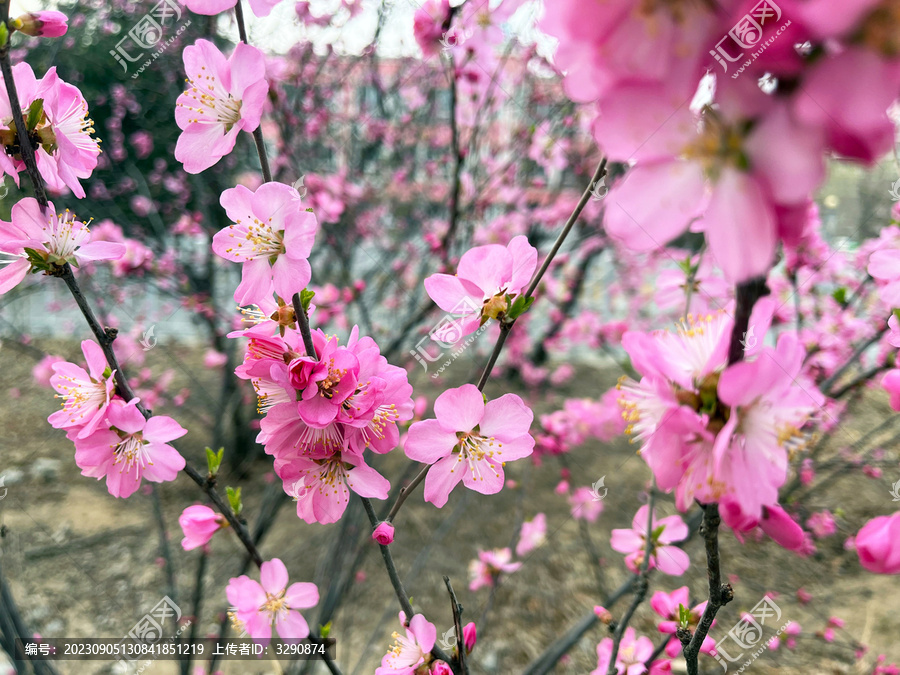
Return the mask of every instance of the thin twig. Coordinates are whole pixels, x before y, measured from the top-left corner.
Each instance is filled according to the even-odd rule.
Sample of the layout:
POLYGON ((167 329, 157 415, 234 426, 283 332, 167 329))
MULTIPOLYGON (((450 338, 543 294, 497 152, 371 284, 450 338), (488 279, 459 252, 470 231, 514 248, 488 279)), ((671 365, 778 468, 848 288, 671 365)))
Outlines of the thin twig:
POLYGON ((444 575, 443 578, 449 594, 451 602, 451 606, 456 634, 457 641, 458 663, 462 675, 468 675, 468 667, 466 661, 466 657, 464 640, 461 617, 463 610, 463 606, 459 603, 448 576, 444 575))
MULTIPOLYGON (((378 544, 393 588, 403 611, 408 622, 415 614, 406 591, 401 580, 392 556, 389 545, 378 544)), ((378 524, 377 516, 369 499, 364 497, 360 497, 373 530, 378 524)), ((433 656, 449 663, 453 660, 435 645, 432 651, 433 656)))
POLYGON ((295 318, 301 334, 307 355, 314 359, 318 358, 312 339, 310 326, 307 313, 302 306, 299 293, 295 293, 292 298, 292 303, 294 310, 295 318))
POLYGON ((399 494, 386 519, 391 523, 402 505, 406 500, 414 489, 423 481, 431 465, 424 465, 418 473, 407 486, 401 488, 399 494))
MULTIPOLYGON (((688 675, 699 675, 698 656, 702 645, 720 608, 732 600, 734 595, 731 585, 722 583, 718 542, 718 529, 721 522, 717 503, 703 504, 703 518, 700 530, 705 542, 709 596, 707 605, 696 629, 688 642, 686 636, 681 637, 688 675)), ((728 356, 728 366, 740 362, 744 356, 744 337, 747 331, 752 310, 757 300, 769 293, 765 277, 759 276, 738 284, 736 288, 736 297, 737 301, 734 324, 730 340, 728 356)))
MULTIPOLYGON (((526 299, 531 297, 587 203, 591 197, 594 186, 605 174, 607 161, 605 156, 599 163, 594 173, 591 181, 563 228, 523 296, 526 299)), ((477 386, 481 392, 488 380, 502 350, 509 332, 515 324, 515 320, 502 322, 500 335, 487 363, 477 386)))

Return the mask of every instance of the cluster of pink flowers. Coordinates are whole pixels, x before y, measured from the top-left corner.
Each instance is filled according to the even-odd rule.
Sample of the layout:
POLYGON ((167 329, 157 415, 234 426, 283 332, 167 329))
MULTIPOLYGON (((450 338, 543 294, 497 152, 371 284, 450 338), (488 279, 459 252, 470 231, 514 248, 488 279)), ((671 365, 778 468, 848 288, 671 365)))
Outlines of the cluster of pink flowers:
POLYGON ((115 497, 128 497, 140 487, 142 479, 157 482, 173 481, 185 466, 185 459, 168 443, 188 433, 174 419, 158 415, 148 419, 137 409, 138 398, 126 402, 115 393, 115 372, 110 369, 101 348, 93 341, 87 340, 81 343, 88 370, 68 362, 56 362, 51 366, 54 374, 49 381, 63 401, 62 408, 47 419, 54 428, 65 429, 68 437, 75 445, 75 462, 82 470, 82 475, 99 479, 105 477, 108 490, 115 497))
MULTIPOLYGON (((824 398, 801 372, 805 352, 792 334, 781 334, 774 349, 762 345, 772 306, 760 301, 749 321, 756 328, 759 344, 746 343, 747 360, 728 366, 726 357, 734 322, 724 313, 689 319, 674 332, 626 333, 622 342, 641 378, 640 382, 622 381, 620 399, 630 431, 641 444, 640 453, 653 472, 660 489, 675 491, 678 509, 687 510, 695 499, 704 503, 721 502, 724 522, 740 530, 765 518, 777 510, 778 489, 787 478, 788 450, 799 447, 804 438, 801 430, 822 405, 824 398)), ((779 542, 796 541, 790 535, 779 542)))
POLYGON ((599 400, 583 399, 566 399, 562 409, 539 417, 543 433, 536 436, 536 451, 542 454, 559 454, 581 445, 589 439, 595 439, 606 443, 624 432, 626 424, 617 408, 618 391, 610 388, 599 400))
MULTIPOLYGON (((341 345, 338 338, 316 330, 311 334, 316 354, 307 355, 298 331, 288 327, 282 336, 274 333, 273 321, 267 320, 251 328, 231 335, 250 338, 244 361, 236 370, 237 376, 251 381, 258 394, 259 410, 265 414, 257 440, 274 459, 274 465, 287 493, 296 498, 298 515, 307 522, 331 523, 339 519, 348 503, 350 490, 366 497, 386 499, 389 482, 365 463, 363 453, 367 448, 378 454, 387 453, 399 444, 398 422, 411 419, 413 411, 412 392, 405 370, 389 364, 372 338, 359 336, 357 327, 353 328, 346 345, 341 345)), ((293 312, 289 311, 289 323, 293 324, 293 312)))
POLYGON ((606 203, 606 230, 634 249, 649 250, 666 244, 687 229, 705 232, 711 254, 732 282, 767 272, 773 261, 777 242, 795 243, 803 231, 809 200, 824 179, 824 158, 831 153, 870 165, 893 146, 894 128, 887 111, 900 93, 900 59, 895 37, 899 29, 897 15, 876 2, 857 3, 851 8, 838 0, 809 3, 800 1, 663 4, 624 0, 601 4, 585 0, 564 0, 545 13, 541 29, 560 40, 555 62, 565 74, 565 90, 574 101, 596 102, 599 114, 593 125, 594 136, 611 161, 637 163, 610 191, 606 203), (690 104, 702 80, 710 73, 715 83, 690 104))
MULTIPOLYGON (((58 192, 68 189, 79 199, 86 195, 79 181, 89 177, 97 165, 100 152, 99 142, 93 135, 93 122, 89 119, 87 104, 78 88, 60 79, 55 68, 51 68, 41 79, 37 79, 30 65, 24 62, 13 66, 13 77, 30 137, 37 139, 36 159, 39 171, 49 189, 58 192)), ((10 175, 18 186, 20 173, 26 169, 18 147, 18 140, 5 87, 0 76, 0 172, 10 175)))

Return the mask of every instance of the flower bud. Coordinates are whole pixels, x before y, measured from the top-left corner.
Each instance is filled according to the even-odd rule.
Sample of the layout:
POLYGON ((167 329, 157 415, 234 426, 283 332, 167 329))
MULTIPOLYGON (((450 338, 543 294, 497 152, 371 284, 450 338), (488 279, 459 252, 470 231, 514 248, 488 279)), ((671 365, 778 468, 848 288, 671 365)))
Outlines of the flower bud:
POLYGON ((439 660, 434 663, 431 667, 429 674, 432 675, 453 675, 453 671, 450 667, 445 661, 439 660))
POLYGON ((67 30, 67 16, 59 11, 42 11, 25 14, 15 19, 11 24, 17 30, 30 36, 43 37, 59 37, 65 34, 67 30))
POLYGON ((379 523, 373 532, 372 537, 377 542, 382 545, 388 545, 392 543, 394 539, 394 527, 390 522, 384 521, 379 523))
POLYGON ((463 640, 466 651, 470 653, 476 643, 477 637, 476 625, 473 621, 463 627, 463 640))
POLYGON ((612 620, 612 615, 608 610, 603 607, 598 605, 594 607, 594 612, 602 624, 610 624, 612 620))
POLYGON ((228 526, 227 520, 222 515, 203 505, 194 505, 186 508, 179 518, 179 523, 185 535, 182 545, 185 550, 191 550, 207 544, 215 533, 220 529, 228 526))

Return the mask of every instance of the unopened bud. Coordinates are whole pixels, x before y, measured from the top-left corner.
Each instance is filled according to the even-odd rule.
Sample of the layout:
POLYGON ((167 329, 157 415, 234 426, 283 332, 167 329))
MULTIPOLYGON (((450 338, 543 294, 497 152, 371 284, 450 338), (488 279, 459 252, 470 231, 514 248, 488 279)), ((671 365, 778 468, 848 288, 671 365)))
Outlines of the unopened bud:
POLYGON ((21 15, 10 23, 12 27, 25 34, 38 37, 59 37, 67 33, 67 16, 59 11, 42 11, 21 15))

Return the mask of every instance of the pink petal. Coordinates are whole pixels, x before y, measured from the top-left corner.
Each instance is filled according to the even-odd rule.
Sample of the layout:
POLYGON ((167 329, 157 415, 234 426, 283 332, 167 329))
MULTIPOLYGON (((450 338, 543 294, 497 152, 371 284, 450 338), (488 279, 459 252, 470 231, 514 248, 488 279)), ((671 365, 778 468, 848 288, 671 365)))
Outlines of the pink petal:
POLYGON ((520 235, 513 238, 506 247, 512 258, 512 274, 508 289, 512 292, 516 292, 520 289, 524 290, 530 282, 537 267, 537 249, 530 244, 524 235, 520 235))
POLYGON ((409 629, 415 635, 416 641, 420 648, 425 652, 430 652, 434 645, 436 638, 436 627, 425 619, 424 615, 418 613, 410 620, 409 629))
POLYGON ((124 244, 112 242, 99 241, 89 243, 78 248, 75 253, 76 259, 89 261, 110 260, 115 260, 119 259, 125 255, 126 249, 124 244))
POLYGON ((292 298, 295 293, 300 293, 309 284, 311 277, 311 267, 307 259, 293 259, 285 255, 280 255, 271 269, 273 287, 278 296, 288 301, 292 298))
POLYGON ((447 502, 450 493, 463 477, 464 467, 460 460, 458 455, 451 455, 435 463, 428 472, 425 479, 424 492, 424 499, 441 509, 447 502))
POLYGON ((498 398, 490 401, 484 406, 484 412, 479 426, 482 436, 495 437, 503 441, 512 440, 527 434, 533 421, 533 413, 525 404, 520 397, 514 394, 506 394, 498 398))
POLYGON ((260 568, 260 582, 264 590, 271 595, 277 595, 284 591, 287 586, 289 580, 289 576, 285 564, 279 559, 275 558, 263 563, 260 568))
POLYGON ((495 244, 476 247, 463 254, 458 265, 458 276, 472 283, 480 289, 485 296, 492 296, 511 278, 513 270, 512 265, 512 257, 505 247, 495 244))
POLYGON ((431 464, 449 455, 458 442, 455 432, 449 431, 437 420, 426 420, 412 424, 409 430, 404 449, 407 456, 412 460, 431 464))
POLYGON ((703 220, 703 224, 712 254, 723 270, 727 279, 735 283, 746 280, 767 271, 773 259, 776 241, 776 224, 773 209, 757 181, 745 173, 729 168, 724 170, 714 190, 710 203, 703 220))
POLYGON ((21 258, 9 264, 1 267, 0 268, 0 294, 4 294, 16 286, 27 276, 31 266, 27 259, 21 258))
POLYGON ((657 548, 655 555, 657 566, 661 572, 674 576, 680 576, 684 574, 690 566, 690 559, 687 553, 681 549, 673 546, 665 546, 657 548))
POLYGON ((382 500, 387 499, 390 488, 390 482, 374 469, 364 464, 361 464, 347 471, 347 483, 352 490, 361 496, 369 498, 381 499, 382 500))
POLYGON ((463 482, 466 487, 482 494, 488 495, 495 494, 501 491, 505 481, 503 468, 500 464, 485 457, 484 459, 471 462, 477 467, 473 470, 470 465, 463 464, 466 469, 463 475, 463 482))
POLYGON ((182 427, 172 418, 165 416, 152 416, 146 423, 144 427, 144 438, 154 443, 166 443, 181 437, 187 434, 187 430, 182 427))
POLYGON ((625 178, 614 185, 608 195, 605 221, 607 232, 630 249, 638 251, 650 251, 661 247, 686 230, 690 222, 699 214, 705 193, 705 184, 701 167, 691 162, 674 161, 639 165, 629 171, 625 178), (654 194, 653 199, 648 199, 648 194, 654 194))
POLYGON ((446 274, 433 274, 425 279, 424 284, 429 297, 444 311, 456 314, 471 313, 476 308, 480 309, 484 300, 484 294, 476 285, 469 281, 458 277, 446 274))
POLYGON ((485 408, 484 400, 482 394, 475 385, 466 384, 458 388, 445 391, 436 399, 434 407, 435 415, 444 427, 456 431, 469 432, 482 421, 485 408))
POLYGON ((309 633, 309 628, 307 623, 303 616, 297 611, 289 611, 277 617, 275 625, 276 630, 281 638, 286 639, 300 639, 308 637, 309 633))
POLYGON ((288 587, 285 595, 285 599, 289 607, 297 609, 304 609, 313 607, 319 603, 319 593, 316 585, 312 583, 302 582, 297 582, 288 587))

